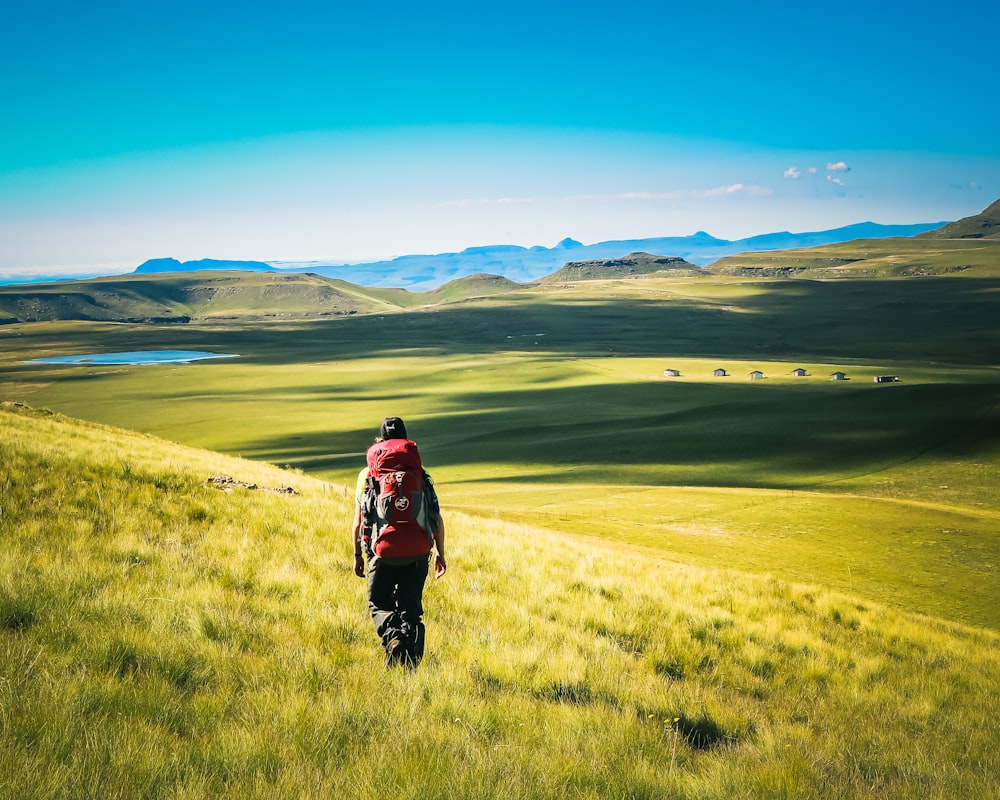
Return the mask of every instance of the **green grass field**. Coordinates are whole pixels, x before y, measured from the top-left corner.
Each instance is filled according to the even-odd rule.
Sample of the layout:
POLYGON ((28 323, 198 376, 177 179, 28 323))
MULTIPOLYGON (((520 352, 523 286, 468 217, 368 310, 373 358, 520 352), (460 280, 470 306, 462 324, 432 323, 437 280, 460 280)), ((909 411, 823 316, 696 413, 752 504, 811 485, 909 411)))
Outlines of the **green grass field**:
MULTIPOLYGON (((197 319, 186 325, 68 322, 0 325, 0 399, 157 436, 193 449, 26 412, 3 414, 5 571, 7 690, 20 680, 27 698, 3 718, 5 742, 39 741, 44 730, 64 731, 37 760, 56 776, 118 783, 122 797, 397 795, 417 797, 987 797, 996 795, 996 733, 985 698, 997 696, 999 611, 992 597, 1000 547, 1000 342, 996 277, 958 273, 950 277, 813 280, 657 277, 503 289, 487 280, 483 296, 412 296, 377 313, 314 318, 197 319), (387 413, 404 416, 437 483, 450 524, 452 570, 427 598, 433 656, 416 676, 383 675, 357 581, 347 570, 349 489, 379 422, 387 413), (240 353, 239 359, 159 367, 32 365, 30 357, 161 348, 240 353), (298 482, 301 498, 225 494, 202 487, 205 475, 223 469, 268 485, 298 482), (367 750, 385 746, 403 766, 381 775, 363 767, 367 750), (86 746, 72 736, 110 719, 121 719, 86 746), (375 711, 357 699, 389 691, 393 702, 375 711), (43 729, 30 729, 29 704, 47 708, 43 729), (111 742, 127 735, 138 742, 117 760, 111 742), (151 719, 159 702, 172 708, 162 724, 151 719), (900 383, 875 384, 875 375, 899 375, 900 383)), ((72 797, 22 765, 2 788, 9 796, 72 797)), ((16 765, 28 751, 17 743, 2 751, 16 765)))
POLYGON ((352 507, 347 493, 311 477, 9 405, 0 409, 4 544, 0 562, 0 798, 230 798, 317 797, 494 798, 829 798, 993 797, 1000 790, 995 711, 988 700, 1000 690, 997 634, 908 613, 855 595, 743 572, 685 565, 644 548, 449 512, 451 570, 427 589, 429 655, 416 673, 383 670, 344 532, 352 507), (297 495, 211 488, 204 479, 218 473, 266 487, 292 486, 297 495))

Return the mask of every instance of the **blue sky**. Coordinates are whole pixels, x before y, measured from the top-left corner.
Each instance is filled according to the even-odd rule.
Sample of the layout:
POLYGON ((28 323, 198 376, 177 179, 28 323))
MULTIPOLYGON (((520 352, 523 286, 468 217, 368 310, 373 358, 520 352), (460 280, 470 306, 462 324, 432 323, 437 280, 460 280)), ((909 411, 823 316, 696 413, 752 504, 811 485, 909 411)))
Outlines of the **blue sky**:
POLYGON ((991 90, 998 12, 993 4, 957 2, 931 10, 903 2, 775 3, 526 3, 360 4, 246 0, 240 3, 16 2, 5 4, 0 38, 0 276, 51 271, 125 271, 150 257, 357 260, 502 243, 551 246, 567 235, 584 242, 708 232, 728 239, 778 230, 816 230, 868 220, 887 223, 945 221, 978 212, 1000 196, 1000 106, 991 90))

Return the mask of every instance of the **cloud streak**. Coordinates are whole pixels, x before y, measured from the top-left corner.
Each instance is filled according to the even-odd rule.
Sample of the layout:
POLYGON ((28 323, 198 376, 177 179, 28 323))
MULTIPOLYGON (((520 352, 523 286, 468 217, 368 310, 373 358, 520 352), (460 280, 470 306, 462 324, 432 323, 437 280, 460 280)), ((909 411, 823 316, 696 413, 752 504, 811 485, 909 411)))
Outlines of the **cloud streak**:
POLYGON ((664 192, 637 191, 614 193, 604 193, 568 195, 556 198, 528 197, 469 198, 436 202, 435 207, 475 207, 541 203, 548 202, 616 202, 643 201, 647 202, 710 199, 737 195, 760 196, 770 196, 773 192, 769 187, 753 184, 734 183, 706 189, 676 190, 664 192))

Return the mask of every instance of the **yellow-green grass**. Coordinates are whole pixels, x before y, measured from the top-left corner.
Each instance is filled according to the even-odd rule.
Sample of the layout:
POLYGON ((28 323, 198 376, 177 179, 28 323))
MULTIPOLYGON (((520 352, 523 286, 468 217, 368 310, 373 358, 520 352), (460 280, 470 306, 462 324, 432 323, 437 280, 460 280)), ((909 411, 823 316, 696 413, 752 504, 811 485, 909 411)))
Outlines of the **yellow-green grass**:
POLYGON ((345 491, 303 475, 22 408, 0 408, 3 549, 0 564, 0 797, 289 798, 463 797, 936 798, 996 796, 1000 789, 1000 748, 991 699, 1000 693, 1000 641, 995 634, 916 615, 818 586, 678 563, 640 546, 553 533, 537 527, 449 512, 449 573, 427 589, 428 656, 416 672, 383 670, 359 580, 351 574, 347 528, 352 502, 345 491), (226 494, 203 483, 216 472, 269 487, 292 485, 296 496, 241 489, 226 494))
POLYGON ((570 534, 641 547, 676 560, 708 568, 721 567, 793 581, 812 582, 903 608, 1000 630, 1000 610, 989 587, 995 583, 1000 565, 1000 514, 909 501, 897 502, 855 496, 766 490, 675 487, 623 487, 589 484, 571 485, 500 483, 446 484, 450 507, 470 512, 481 510, 485 497, 494 520, 519 521, 570 534))
POLYGON ((993 239, 888 238, 856 241, 776 252, 742 254, 723 258, 711 266, 713 270, 721 273, 748 268, 774 271, 784 269, 802 270, 801 275, 810 278, 849 278, 858 279, 892 276, 925 278, 931 276, 1000 277, 1000 241, 993 239))

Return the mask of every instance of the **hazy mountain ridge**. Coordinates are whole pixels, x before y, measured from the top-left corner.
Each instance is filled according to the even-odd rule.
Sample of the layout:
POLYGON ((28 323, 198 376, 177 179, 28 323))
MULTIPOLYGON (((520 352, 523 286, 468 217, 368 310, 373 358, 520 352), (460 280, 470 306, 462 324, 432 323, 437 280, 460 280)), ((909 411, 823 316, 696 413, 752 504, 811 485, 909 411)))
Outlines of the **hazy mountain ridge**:
MULTIPOLYGON (((305 318, 390 311, 512 292, 530 284, 638 277, 660 274, 681 277, 721 274, 767 278, 815 277, 820 279, 941 276, 955 273, 993 278, 1000 270, 1000 236, 967 236, 967 229, 990 230, 1000 208, 1000 200, 980 214, 943 227, 940 231, 954 236, 916 237, 897 234, 927 226, 886 226, 867 223, 829 231, 806 234, 775 233, 727 244, 702 232, 682 239, 640 240, 664 245, 665 256, 628 248, 624 254, 582 258, 612 252, 635 242, 609 242, 588 246, 567 238, 553 248, 479 247, 440 256, 407 256, 384 264, 396 266, 383 287, 363 282, 366 275, 351 271, 352 282, 340 278, 350 266, 293 270, 273 267, 221 270, 223 264, 259 265, 263 262, 228 262, 209 260, 182 263, 173 259, 158 259, 140 266, 144 273, 85 280, 0 286, 0 324, 52 320, 88 320, 156 323, 230 319, 305 318), (739 256, 712 260, 710 269, 675 254, 679 241, 704 253, 738 246, 739 256), (532 271, 556 256, 558 265, 536 275, 525 266, 533 263, 532 271), (808 242, 796 248, 759 250, 789 241, 808 242), (887 236, 839 240, 875 229, 887 236), (449 270, 463 273, 447 281, 433 277, 449 270), (434 287, 427 291, 411 291, 422 284, 434 287), (516 280, 510 273, 535 275, 516 280), (492 268, 469 269, 485 262, 492 268), (824 246, 818 240, 835 239, 824 246)), ((358 265, 376 270, 379 265, 358 265)))
MULTIPOLYGON (((645 252, 680 257, 702 268, 727 255, 831 244, 861 238, 879 238, 916 235, 941 227, 945 222, 892 225, 865 222, 830 230, 800 233, 780 232, 763 234, 733 241, 715 238, 702 230, 690 236, 605 241, 588 245, 567 237, 553 247, 508 245, 473 246, 456 253, 402 255, 393 259, 365 262, 337 262, 321 259, 302 261, 268 261, 205 259, 182 261, 170 257, 149 259, 128 274, 156 274, 187 273, 211 270, 312 273, 340 279, 368 287, 403 288, 419 291, 432 290, 458 278, 484 273, 498 274, 517 282, 531 282, 554 272, 570 261, 579 261, 622 258, 633 252, 645 252)), ((20 285, 89 280, 102 277, 117 277, 96 271, 88 273, 52 273, 18 276, 14 274, 0 275, 0 285, 20 285)))
POLYGON ((904 225, 887 225, 865 222, 830 230, 800 233, 780 232, 764 234, 734 241, 719 239, 701 231, 689 236, 607 241, 586 245, 571 239, 564 239, 552 248, 505 245, 470 247, 460 252, 429 255, 407 255, 385 261, 333 264, 320 261, 300 262, 269 262, 275 267, 290 271, 306 271, 373 287, 403 287, 416 291, 433 289, 452 280, 479 273, 493 273, 521 283, 535 281, 559 269, 569 262, 619 259, 637 251, 681 258, 699 267, 707 266, 722 257, 733 254, 832 244, 860 238, 883 238, 914 235, 942 226, 942 222, 904 225))

